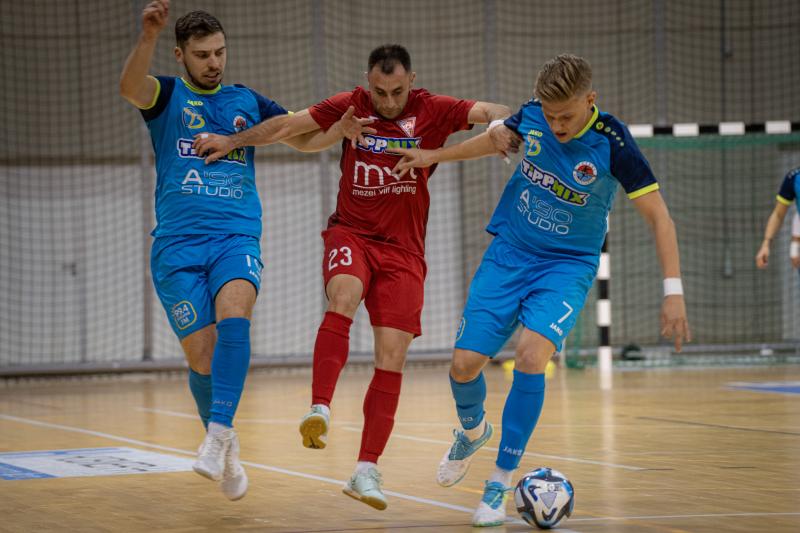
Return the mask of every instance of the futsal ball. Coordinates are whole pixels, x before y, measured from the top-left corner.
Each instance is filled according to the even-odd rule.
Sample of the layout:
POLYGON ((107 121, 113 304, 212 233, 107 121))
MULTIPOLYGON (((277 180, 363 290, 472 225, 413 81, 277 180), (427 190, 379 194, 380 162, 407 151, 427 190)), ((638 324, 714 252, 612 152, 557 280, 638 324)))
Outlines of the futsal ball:
POLYGON ((526 473, 520 480, 516 486, 514 496, 517 510, 523 519, 529 524, 544 529, 549 529, 555 526, 563 519, 571 515, 574 505, 574 489, 572 483, 561 473, 548 467, 541 467, 526 473))

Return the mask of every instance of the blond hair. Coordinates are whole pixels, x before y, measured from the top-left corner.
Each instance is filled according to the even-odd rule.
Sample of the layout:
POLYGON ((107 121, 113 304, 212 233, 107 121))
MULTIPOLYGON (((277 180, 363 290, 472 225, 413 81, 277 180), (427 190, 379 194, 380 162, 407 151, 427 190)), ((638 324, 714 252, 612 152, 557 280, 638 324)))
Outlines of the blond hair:
POLYGON ((561 54, 545 63, 539 71, 535 85, 534 94, 539 100, 553 102, 561 102, 589 91, 592 87, 592 74, 591 67, 586 59, 570 54, 561 54))

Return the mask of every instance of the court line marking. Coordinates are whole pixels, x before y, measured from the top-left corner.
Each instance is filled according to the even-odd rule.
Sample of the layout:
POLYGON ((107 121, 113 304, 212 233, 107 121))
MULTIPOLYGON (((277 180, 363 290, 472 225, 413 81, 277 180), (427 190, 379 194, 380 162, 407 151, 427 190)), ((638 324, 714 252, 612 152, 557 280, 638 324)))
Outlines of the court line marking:
MULTIPOLYGON (((544 454, 526 451, 523 455, 531 457, 538 457, 557 460, 617 468, 632 471, 646 471, 651 469, 642 467, 578 458, 574 457, 544 454)), ((447 441, 392 433, 392 438, 398 438, 413 441, 447 445, 451 445, 452 441, 447 441)), ((480 450, 494 452, 499 452, 498 448, 494 447, 483 446, 480 450)), ((360 432, 361 428, 350 427, 344 426, 342 429, 355 432, 360 432)))
POLYGON ((651 417, 640 417, 642 416, 636 418, 638 419, 671 423, 722 429, 729 429, 741 431, 765 433, 786 435, 795 436, 800 436, 800 433, 796 432, 763 429, 717 424, 671 419, 651 417))
POLYGON ((749 517, 768 516, 772 517, 783 516, 800 516, 800 512, 753 512, 751 513, 719 513, 697 514, 675 515, 661 515, 639 516, 607 517, 585 518, 569 518, 569 522, 587 522, 627 520, 645 520, 668 519, 701 518, 749 517))
MULTIPOLYGON (((178 448, 170 447, 82 428, 28 419, 0 413, 0 419, 47 428, 55 429, 99 437, 111 440, 192 456, 196 456, 196 451, 191 451, 178 448)), ((341 487, 346 482, 331 478, 248 461, 241 461, 242 464, 259 469, 336 485, 341 487)), ((466 513, 473 514, 474 509, 438 501, 387 490, 383 492, 387 495, 414 502, 466 513)), ((507 518, 506 523, 525 524, 525 522, 519 519, 507 518)))
MULTIPOLYGON (((117 441, 193 456, 196 452, 156 444, 129 438, 81 428, 33 420, 0 413, 0 419, 36 426, 90 435, 117 441)), ((612 521, 659 519, 705 518, 710 517, 744 517, 767 516, 800 516, 800 512, 755 512, 751 513, 733 513, 670 515, 570 518, 569 522, 612 521)), ((245 465, 264 470, 333 484, 342 485, 342 481, 317 475, 304 473, 248 461, 240 461, 245 465)), ((391 491, 384 491, 386 494, 418 503, 422 503, 452 510, 473 513, 473 509, 465 507, 413 496, 391 491)), ((525 524, 522 520, 507 518, 506 523, 525 524)), ((560 526, 559 530, 566 533, 578 533, 560 526)))

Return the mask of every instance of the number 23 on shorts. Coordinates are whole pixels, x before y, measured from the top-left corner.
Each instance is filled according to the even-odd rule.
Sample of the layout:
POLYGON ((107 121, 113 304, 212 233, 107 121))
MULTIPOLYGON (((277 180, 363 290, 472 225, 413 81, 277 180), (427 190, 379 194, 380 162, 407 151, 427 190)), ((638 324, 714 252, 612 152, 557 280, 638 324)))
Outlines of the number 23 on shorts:
POLYGON ((350 247, 346 246, 331 249, 328 255, 328 270, 331 271, 340 266, 348 266, 352 265, 352 253, 350 247))

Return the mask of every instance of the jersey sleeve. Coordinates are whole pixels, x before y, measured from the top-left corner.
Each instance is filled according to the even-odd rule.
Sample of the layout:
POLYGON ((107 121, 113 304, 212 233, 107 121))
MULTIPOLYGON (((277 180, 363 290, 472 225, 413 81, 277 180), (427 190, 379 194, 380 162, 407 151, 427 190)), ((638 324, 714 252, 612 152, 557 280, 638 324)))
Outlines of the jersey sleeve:
POLYGON ((140 111, 145 121, 148 122, 153 120, 160 116, 168 104, 175 87, 175 77, 158 76, 156 77, 151 76, 157 83, 156 93, 153 100, 149 106, 145 108, 140 108, 140 111))
POLYGON ((520 135, 524 135, 519 130, 523 115, 523 111, 527 104, 524 104, 516 113, 512 115, 505 119, 504 124, 505 126, 520 135))
POLYGON ((249 88, 248 89, 253 95, 257 103, 261 121, 264 121, 275 116, 287 114, 287 110, 277 103, 249 88))
POLYGON ((470 111, 477 101, 473 100, 466 100, 444 95, 431 95, 430 101, 432 114, 440 126, 440 130, 444 130, 447 135, 459 131, 473 128, 468 119, 470 111))
POLYGON ((612 132, 618 132, 615 136, 608 136, 611 148, 611 173, 620 183, 630 199, 635 199, 660 188, 648 162, 636 144, 627 127, 617 120, 612 120, 612 132))
POLYGON ((795 169, 786 175, 782 183, 778 194, 776 198, 778 202, 788 206, 796 199, 795 186, 795 181, 798 174, 800 174, 800 169, 795 169))
POLYGON ((351 104, 352 96, 352 92, 342 92, 328 98, 309 108, 310 115, 323 131, 327 131, 331 126, 339 120, 351 104))

